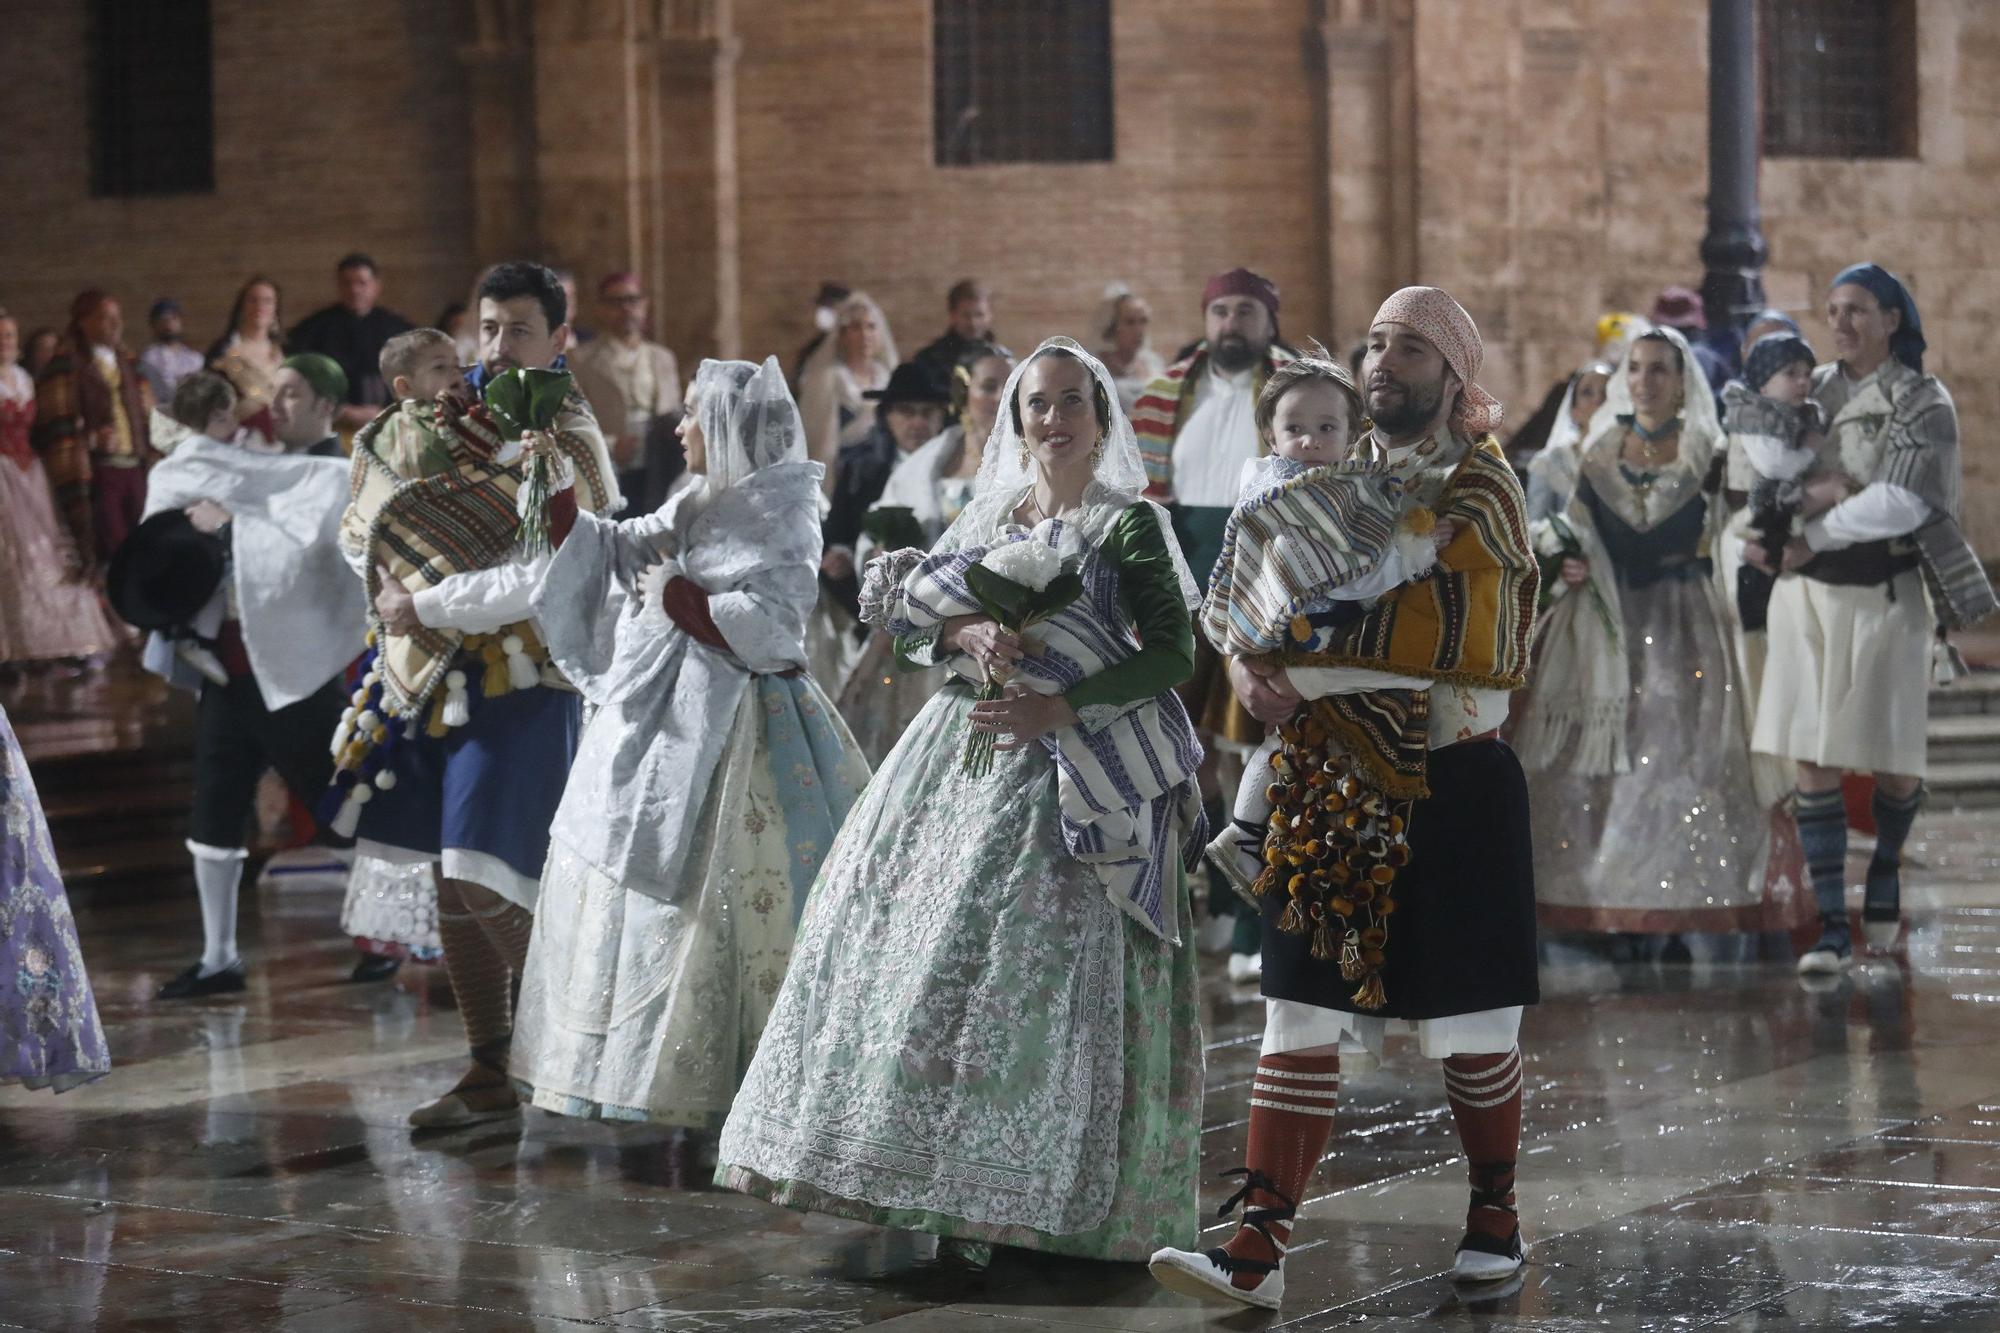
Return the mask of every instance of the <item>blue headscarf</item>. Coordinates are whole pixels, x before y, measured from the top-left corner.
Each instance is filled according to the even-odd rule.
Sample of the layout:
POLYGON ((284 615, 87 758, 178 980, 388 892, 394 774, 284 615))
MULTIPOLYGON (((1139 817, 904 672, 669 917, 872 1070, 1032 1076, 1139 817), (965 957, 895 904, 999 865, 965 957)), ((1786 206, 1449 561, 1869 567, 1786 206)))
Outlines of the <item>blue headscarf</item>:
POLYGON ((1917 308, 1906 287, 1897 277, 1876 264, 1865 262, 1852 265, 1837 274, 1828 290, 1846 284, 1860 285, 1872 293, 1883 307, 1897 309, 1901 314, 1900 326, 1890 339, 1890 352, 1898 360, 1919 374, 1923 373, 1923 354, 1927 346, 1917 308))

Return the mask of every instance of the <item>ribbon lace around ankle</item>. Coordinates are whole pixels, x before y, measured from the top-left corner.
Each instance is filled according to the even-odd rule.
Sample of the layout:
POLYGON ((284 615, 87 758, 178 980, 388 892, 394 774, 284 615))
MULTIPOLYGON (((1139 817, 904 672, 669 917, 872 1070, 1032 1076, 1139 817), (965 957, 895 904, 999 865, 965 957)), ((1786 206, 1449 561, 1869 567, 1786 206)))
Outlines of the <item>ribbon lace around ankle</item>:
POLYGON ((1475 1209, 1492 1209, 1518 1216, 1517 1206, 1512 1200, 1515 1184, 1515 1163, 1508 1162, 1493 1164, 1480 1168, 1481 1174, 1494 1183, 1482 1185, 1476 1182, 1472 1184, 1470 1208, 1475 1209))
MULTIPOLYGON (((1262 1191, 1281 1201, 1279 1208, 1246 1208, 1240 1223, 1257 1231, 1270 1246, 1274 1256, 1282 1256, 1284 1247, 1269 1231, 1270 1224, 1290 1221, 1296 1216, 1296 1204, 1265 1173, 1245 1167, 1223 1173, 1223 1179, 1239 1176, 1245 1177, 1242 1186, 1217 1209, 1217 1218, 1226 1218, 1254 1191, 1262 1191)), ((1222 1272, 1230 1274, 1240 1271, 1256 1274, 1275 1272, 1279 1264, 1231 1256, 1222 1247, 1206 1251, 1205 1255, 1222 1272)))

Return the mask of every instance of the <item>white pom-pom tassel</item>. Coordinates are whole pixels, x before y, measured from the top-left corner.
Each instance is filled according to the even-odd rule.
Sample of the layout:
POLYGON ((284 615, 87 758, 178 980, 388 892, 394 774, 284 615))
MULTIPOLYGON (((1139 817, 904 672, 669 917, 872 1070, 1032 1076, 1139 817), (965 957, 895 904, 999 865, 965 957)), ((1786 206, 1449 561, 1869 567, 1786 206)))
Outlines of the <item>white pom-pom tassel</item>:
POLYGON ((442 720, 445 726, 453 728, 465 726, 469 721, 470 715, 469 696, 466 689, 467 679, 463 671, 454 669, 446 675, 447 694, 442 713, 442 720))
POLYGON ((524 690, 533 688, 540 682, 539 668, 525 652, 525 643, 518 635, 510 634, 503 638, 501 646, 506 655, 509 683, 514 690, 524 690))
POLYGON ((331 752, 336 761, 340 759, 353 736, 358 710, 349 705, 342 713, 331 743, 331 752))
POLYGON ((362 808, 374 794, 374 788, 364 782, 357 782, 350 789, 332 824, 333 832, 344 838, 355 837, 362 808))
POLYGON ((394 770, 385 768, 376 775, 373 781, 377 789, 385 792, 393 789, 397 782, 397 776, 394 770))

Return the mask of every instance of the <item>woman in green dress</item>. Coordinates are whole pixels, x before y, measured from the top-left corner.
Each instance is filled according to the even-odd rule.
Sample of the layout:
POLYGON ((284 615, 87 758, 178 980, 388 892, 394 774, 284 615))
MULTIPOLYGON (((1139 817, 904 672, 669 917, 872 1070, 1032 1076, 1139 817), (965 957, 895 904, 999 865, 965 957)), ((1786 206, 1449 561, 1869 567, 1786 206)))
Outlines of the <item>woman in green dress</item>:
POLYGON ((1012 372, 971 501, 931 553, 893 552, 871 561, 863 614, 895 631, 905 666, 947 665, 954 675, 911 724, 845 822, 811 892, 788 975, 720 1141, 717 1183, 793 1207, 936 1234, 960 1261, 983 1263, 994 1243, 1133 1263, 1195 1236, 1202 1055, 1186 870, 1204 835, 1194 779, 1201 752, 1173 688, 1191 673, 1194 584, 1159 507, 1142 499, 1142 461, 1107 370, 1073 341, 1052 338, 1012 372), (967 567, 1016 542, 1030 558, 1078 572, 1085 590, 1072 604, 1018 636, 968 608, 967 567), (968 771, 964 757, 975 734, 995 740, 991 769, 968 771), (974 681, 1012 676, 1003 698, 979 701, 974 681))

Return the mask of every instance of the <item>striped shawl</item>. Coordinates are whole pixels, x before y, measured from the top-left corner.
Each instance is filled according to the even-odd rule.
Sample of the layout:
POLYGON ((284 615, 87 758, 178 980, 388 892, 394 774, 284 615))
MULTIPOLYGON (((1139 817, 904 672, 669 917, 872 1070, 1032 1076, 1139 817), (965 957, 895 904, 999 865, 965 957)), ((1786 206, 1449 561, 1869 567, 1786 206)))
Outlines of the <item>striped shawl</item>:
MULTIPOLYGON (((394 406, 376 417, 356 437, 350 476, 351 501, 342 536, 365 549, 368 614, 378 656, 384 706, 397 715, 416 714, 433 698, 465 642, 463 631, 423 626, 408 635, 389 634, 374 607, 383 567, 413 592, 434 586, 451 575, 495 567, 514 557, 520 524, 516 499, 524 474, 519 462, 493 463, 503 444, 490 427, 471 415, 439 428, 456 468, 412 479, 387 460, 385 430, 407 428, 394 406)), ((551 433, 554 449, 574 474, 579 505, 603 513, 618 503, 614 472, 599 427, 581 395, 572 389, 551 433)))
POLYGON ((1528 536, 1523 492, 1496 441, 1483 436, 1460 461, 1435 509, 1437 518, 1452 520, 1459 528, 1428 577, 1390 592, 1334 642, 1314 651, 1277 653, 1282 665, 1371 668, 1474 688, 1513 690, 1525 684, 1539 585, 1538 568, 1528 536))
MULTIPOLYGON (((1193 353, 1172 365, 1143 391, 1133 405, 1130 417, 1147 475, 1146 497, 1164 503, 1172 501, 1172 459, 1174 440, 1191 410, 1193 397, 1208 362, 1208 349, 1205 340, 1193 353)), ((1258 370, 1252 388, 1253 401, 1276 368, 1296 358, 1297 354, 1274 342, 1258 370)), ((1260 440, 1259 454, 1268 452, 1260 440)))
MULTIPOLYGON (((1070 853, 1096 870, 1112 902, 1160 938, 1173 939, 1173 924, 1168 918, 1169 857, 1180 853, 1186 865, 1199 855, 1204 833, 1196 775, 1203 754, 1181 700, 1171 690, 1102 721, 1066 726, 1040 739, 1056 764, 1064 840, 1070 853)), ((1073 604, 1030 630, 1038 648, 1020 662, 1019 683, 1039 694, 1060 694, 1138 651, 1140 644, 1119 603, 1117 566, 1090 550, 1080 563, 1086 591, 1073 604)), ((927 556, 882 601, 882 626, 895 635, 934 633, 945 620, 981 610, 965 581, 965 572, 991 548, 973 546, 927 556)), ((1064 550, 1066 523, 1047 522, 1031 536, 1064 550)), ((964 658, 953 658, 951 669, 976 682, 980 679, 964 658)))

